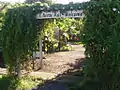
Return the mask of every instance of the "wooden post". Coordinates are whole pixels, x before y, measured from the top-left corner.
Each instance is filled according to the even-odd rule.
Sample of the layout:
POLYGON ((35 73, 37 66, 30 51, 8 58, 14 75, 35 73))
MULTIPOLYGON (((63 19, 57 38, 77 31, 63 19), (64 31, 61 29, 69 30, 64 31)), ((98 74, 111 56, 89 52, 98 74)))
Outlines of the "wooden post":
POLYGON ((40 68, 42 68, 42 62, 43 58, 42 49, 42 38, 40 33, 39 38, 39 46, 40 58, 39 56, 40 62, 40 68))
POLYGON ((18 58, 16 62, 16 68, 15 66, 17 74, 17 75, 19 79, 22 75, 22 73, 20 67, 20 59, 18 58))
POLYGON ((59 40, 58 47, 60 52, 60 46, 61 48, 60 43, 60 39, 61 31, 59 27, 59 40))

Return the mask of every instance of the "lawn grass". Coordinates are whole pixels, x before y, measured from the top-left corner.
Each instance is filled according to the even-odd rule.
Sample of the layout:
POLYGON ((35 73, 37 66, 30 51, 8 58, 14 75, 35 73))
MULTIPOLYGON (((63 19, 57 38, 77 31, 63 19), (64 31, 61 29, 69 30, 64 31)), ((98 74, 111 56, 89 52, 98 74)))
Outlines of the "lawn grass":
POLYGON ((74 45, 82 45, 83 43, 79 41, 72 41, 70 42, 74 45))
POLYGON ((30 76, 28 77, 24 77, 19 81, 20 83, 18 85, 19 90, 27 90, 35 87, 39 84, 42 83, 42 80, 39 79, 39 81, 37 77, 34 77, 30 76))

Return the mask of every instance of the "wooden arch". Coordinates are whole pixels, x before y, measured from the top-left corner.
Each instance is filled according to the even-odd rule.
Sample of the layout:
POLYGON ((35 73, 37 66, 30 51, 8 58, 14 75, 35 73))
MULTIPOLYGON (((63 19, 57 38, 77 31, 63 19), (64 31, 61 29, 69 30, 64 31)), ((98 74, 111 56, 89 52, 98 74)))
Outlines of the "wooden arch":
MULTIPOLYGON (((57 4, 49 6, 45 5, 45 7, 41 7, 36 9, 39 11, 36 15, 36 19, 41 20, 47 19, 62 18, 83 18, 85 16, 84 13, 84 5, 85 7, 86 3, 74 3, 76 4, 72 3, 70 3, 65 5, 61 4, 57 4)), ((39 37, 39 44, 40 56, 40 60, 42 66, 42 56, 43 58, 42 51, 42 43, 41 34, 39 37)))

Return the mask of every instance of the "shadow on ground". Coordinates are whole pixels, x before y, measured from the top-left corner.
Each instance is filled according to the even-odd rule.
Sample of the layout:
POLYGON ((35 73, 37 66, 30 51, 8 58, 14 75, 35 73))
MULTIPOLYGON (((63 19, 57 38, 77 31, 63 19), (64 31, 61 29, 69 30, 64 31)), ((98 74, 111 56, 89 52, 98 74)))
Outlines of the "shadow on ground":
POLYGON ((1 52, 0 53, 0 68, 5 68, 5 64, 4 59, 1 52))
POLYGON ((44 83, 37 86, 33 89, 31 90, 69 90, 70 88, 71 87, 76 84, 77 84, 83 80, 83 72, 82 74, 84 63, 84 58, 80 58, 82 59, 76 59, 76 62, 74 64, 68 63, 68 65, 69 65, 74 68, 68 70, 63 73, 58 75, 54 78, 51 80, 44 81, 44 83))
POLYGON ((8 90, 8 86, 9 87, 11 83, 11 79, 9 77, 3 76, 5 77, 0 78, 0 90, 8 90))

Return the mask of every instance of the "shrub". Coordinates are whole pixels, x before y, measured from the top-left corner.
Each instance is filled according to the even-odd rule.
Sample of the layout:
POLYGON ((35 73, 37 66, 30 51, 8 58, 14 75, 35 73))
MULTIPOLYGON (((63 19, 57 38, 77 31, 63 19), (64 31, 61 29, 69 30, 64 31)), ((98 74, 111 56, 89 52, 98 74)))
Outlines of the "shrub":
POLYGON ((119 0, 106 0, 102 1, 91 1, 87 7, 86 12, 85 10, 86 15, 84 25, 84 30, 82 31, 81 38, 86 50, 85 52, 86 58, 88 61, 88 63, 85 69, 85 76, 91 78, 91 80, 95 80, 101 83, 101 88, 98 89, 103 90, 120 90, 120 68, 120 50, 119 52, 120 46, 120 8, 120 4, 119 0))

